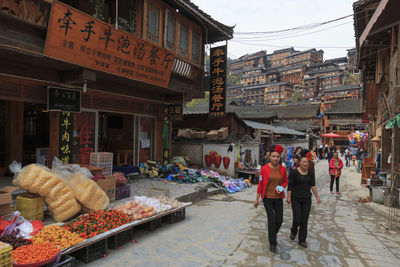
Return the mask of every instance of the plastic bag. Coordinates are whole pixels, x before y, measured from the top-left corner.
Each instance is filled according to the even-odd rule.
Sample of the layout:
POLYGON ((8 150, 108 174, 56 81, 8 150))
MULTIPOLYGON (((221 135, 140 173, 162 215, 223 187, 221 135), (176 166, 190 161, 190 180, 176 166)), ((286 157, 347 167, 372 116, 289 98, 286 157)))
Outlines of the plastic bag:
POLYGON ((72 189, 73 193, 75 197, 81 205, 88 209, 93 210, 97 210, 106 209, 109 203, 109 199, 106 194, 98 185, 98 184, 91 179, 87 175, 83 169, 87 170, 86 168, 82 168, 76 164, 65 164, 60 160, 58 158, 54 158, 52 168, 53 172, 63 179, 72 189))
POLYGON ((16 211, 14 212, 13 212, 11 216, 12 220, 10 224, 5 228, 1 235, 1 237, 8 235, 25 238, 29 237, 33 231, 33 227, 32 224, 23 217, 20 212, 16 211))
POLYGON ((10 170, 16 175, 12 183, 32 193, 36 193, 44 197, 47 205, 49 209, 56 221, 64 221, 70 218, 80 211, 81 207, 75 199, 73 192, 69 185, 62 179, 46 167, 38 164, 31 164, 21 168, 20 164, 13 162, 10 166, 10 170))

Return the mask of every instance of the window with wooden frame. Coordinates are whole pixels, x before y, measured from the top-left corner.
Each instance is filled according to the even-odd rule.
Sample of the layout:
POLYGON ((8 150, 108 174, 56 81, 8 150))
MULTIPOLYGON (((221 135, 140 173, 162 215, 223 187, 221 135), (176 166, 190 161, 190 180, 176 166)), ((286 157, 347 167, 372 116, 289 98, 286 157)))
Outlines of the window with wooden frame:
POLYGON ((157 43, 161 42, 160 41, 160 24, 161 8, 152 4, 151 2, 147 2, 147 14, 146 19, 147 17, 146 26, 146 37, 151 40, 157 43))
POLYGON ((192 32, 192 36, 191 53, 191 58, 193 62, 199 63, 200 61, 200 53, 201 55, 200 46, 200 36, 197 32, 193 31, 192 32))
POLYGON ((165 37, 165 47, 172 50, 175 50, 176 46, 175 40, 176 34, 176 20, 175 18, 169 10, 166 10, 165 15, 166 13, 165 25, 166 23, 165 30, 166 30, 165 37))
POLYGON ((179 38, 179 44, 178 55, 184 57, 188 57, 189 36, 189 31, 187 26, 182 22, 180 23, 179 38))

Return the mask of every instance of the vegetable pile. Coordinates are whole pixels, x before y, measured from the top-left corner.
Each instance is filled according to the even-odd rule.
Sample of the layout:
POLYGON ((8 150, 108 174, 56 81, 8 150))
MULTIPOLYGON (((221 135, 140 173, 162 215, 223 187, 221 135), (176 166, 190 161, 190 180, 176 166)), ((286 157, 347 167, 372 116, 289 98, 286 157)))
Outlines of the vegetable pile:
POLYGON ((81 216, 75 219, 68 223, 64 227, 70 231, 76 233, 81 237, 85 239, 96 236, 103 233, 133 221, 128 215, 123 213, 123 212, 111 209, 107 211, 102 210, 98 211, 93 211, 87 214, 81 216))
POLYGON ((49 243, 41 243, 39 244, 33 244, 25 246, 20 247, 12 251, 13 260, 18 264, 27 264, 40 262, 48 260, 54 257, 59 253, 59 249, 56 245, 49 243))
POLYGON ((31 244, 32 243, 28 240, 21 238, 19 238, 14 235, 6 235, 1 237, 0 236, 0 241, 8 244, 12 246, 13 248, 14 249, 19 248, 19 247, 31 244))
POLYGON ((31 238, 32 242, 35 244, 46 242, 50 242, 54 244, 59 246, 61 250, 68 248, 74 245, 78 244, 84 240, 84 239, 77 234, 78 233, 73 233, 66 229, 60 226, 56 225, 52 225, 44 228, 37 234, 31 238))

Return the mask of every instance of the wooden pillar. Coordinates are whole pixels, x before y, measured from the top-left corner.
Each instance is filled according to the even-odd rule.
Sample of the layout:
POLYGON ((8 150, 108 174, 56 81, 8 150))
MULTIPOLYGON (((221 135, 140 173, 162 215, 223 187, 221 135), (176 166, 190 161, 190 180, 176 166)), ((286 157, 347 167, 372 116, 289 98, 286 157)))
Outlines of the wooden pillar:
POLYGON ((59 135, 59 112, 50 112, 50 127, 49 144, 49 148, 47 156, 47 163, 48 167, 51 167, 52 163, 54 157, 58 157, 58 153, 59 135))
POLYGON ((6 141, 7 139, 5 153, 6 151, 6 161, 7 167, 12 161, 23 162, 23 144, 24 122, 24 102, 16 102, 10 101, 6 103, 6 141))

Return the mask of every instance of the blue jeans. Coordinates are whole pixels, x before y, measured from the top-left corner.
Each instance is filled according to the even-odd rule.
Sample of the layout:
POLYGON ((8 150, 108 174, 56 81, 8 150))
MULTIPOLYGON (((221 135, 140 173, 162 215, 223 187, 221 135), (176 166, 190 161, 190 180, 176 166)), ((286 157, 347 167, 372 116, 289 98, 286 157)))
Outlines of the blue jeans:
POLYGON ((362 168, 363 160, 357 160, 357 172, 361 172, 362 170, 362 168))

